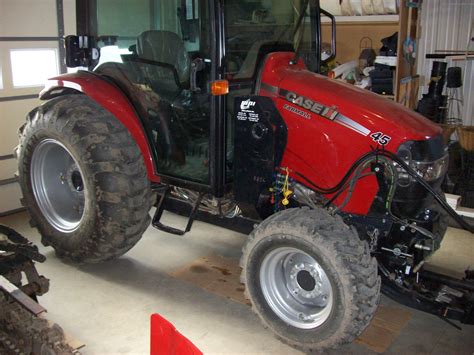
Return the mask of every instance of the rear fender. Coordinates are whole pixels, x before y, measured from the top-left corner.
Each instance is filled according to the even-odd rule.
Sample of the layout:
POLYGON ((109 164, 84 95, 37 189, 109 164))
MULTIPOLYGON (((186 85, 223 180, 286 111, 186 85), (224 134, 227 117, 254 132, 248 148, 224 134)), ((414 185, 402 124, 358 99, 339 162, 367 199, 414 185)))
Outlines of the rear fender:
POLYGON ((45 100, 58 96, 74 93, 81 93, 86 95, 96 102, 116 117, 128 130, 136 142, 143 155, 149 178, 152 182, 159 182, 159 178, 156 173, 152 151, 141 122, 129 100, 122 91, 113 84, 107 81, 98 75, 84 71, 80 71, 76 73, 62 75, 48 80, 45 89, 40 92, 40 99, 45 100))

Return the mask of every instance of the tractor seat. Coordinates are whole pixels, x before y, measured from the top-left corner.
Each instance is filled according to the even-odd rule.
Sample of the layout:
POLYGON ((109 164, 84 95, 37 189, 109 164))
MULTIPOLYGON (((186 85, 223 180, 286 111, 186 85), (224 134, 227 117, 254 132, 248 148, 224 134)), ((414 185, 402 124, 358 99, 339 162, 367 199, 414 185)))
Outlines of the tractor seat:
MULTIPOLYGON (((146 67, 145 78, 152 81, 153 87, 158 86, 159 92, 159 86, 166 85, 164 86, 172 85, 171 81, 175 81, 172 71, 166 65, 174 67, 177 73, 179 84, 182 88, 187 88, 189 85, 191 61, 181 38, 175 33, 169 31, 149 30, 140 34, 137 39, 137 54, 139 59, 143 59, 150 62, 146 67)), ((170 90, 170 87, 164 89, 170 90)))

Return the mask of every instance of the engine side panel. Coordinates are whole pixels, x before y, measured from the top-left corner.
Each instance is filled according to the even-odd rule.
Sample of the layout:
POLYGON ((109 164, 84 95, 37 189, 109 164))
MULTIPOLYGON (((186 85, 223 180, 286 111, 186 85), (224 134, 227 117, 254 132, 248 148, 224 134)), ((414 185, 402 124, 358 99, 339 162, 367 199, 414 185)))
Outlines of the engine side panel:
POLYGON ((117 87, 96 75, 83 71, 72 74, 67 74, 52 78, 48 82, 45 88, 40 94, 40 99, 47 99, 62 94, 62 89, 74 90, 82 93, 88 96, 114 115, 129 131, 139 147, 143 155, 148 174, 149 179, 154 182, 159 182, 160 180, 156 173, 154 164, 152 151, 142 125, 133 107, 127 98, 117 87))
POLYGON ((234 125, 235 129, 233 169, 234 181, 234 197, 245 215, 254 218, 265 218, 268 214, 262 211, 262 206, 258 206, 262 196, 268 194, 269 188, 273 187, 275 176, 275 168, 280 165, 285 150, 287 139, 287 129, 284 122, 271 99, 267 97, 250 95, 252 96, 239 97, 235 99, 235 111, 234 125), (258 213, 254 213, 254 209, 257 205, 258 213))

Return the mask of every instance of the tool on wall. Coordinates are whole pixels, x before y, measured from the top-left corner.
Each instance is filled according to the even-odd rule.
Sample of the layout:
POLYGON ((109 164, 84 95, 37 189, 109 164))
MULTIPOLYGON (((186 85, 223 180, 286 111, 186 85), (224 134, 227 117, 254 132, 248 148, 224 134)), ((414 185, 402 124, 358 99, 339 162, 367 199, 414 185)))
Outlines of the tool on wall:
POLYGON ((447 104, 447 96, 443 95, 443 91, 445 82, 447 63, 434 60, 432 68, 429 86, 428 93, 423 95, 422 99, 418 103, 417 111, 434 122, 439 123, 444 123, 445 121, 447 104))
POLYGON ((460 67, 449 67, 447 73, 447 89, 446 91, 448 99, 447 108, 447 116, 446 123, 450 125, 462 125, 463 96, 462 85, 462 71, 460 67))

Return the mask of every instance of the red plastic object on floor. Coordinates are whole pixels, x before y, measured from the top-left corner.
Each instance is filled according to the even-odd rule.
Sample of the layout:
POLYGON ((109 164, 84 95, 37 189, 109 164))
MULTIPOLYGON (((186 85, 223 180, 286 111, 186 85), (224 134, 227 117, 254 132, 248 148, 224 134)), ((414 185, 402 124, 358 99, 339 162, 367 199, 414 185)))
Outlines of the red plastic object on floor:
POLYGON ((150 355, 202 355, 203 353, 190 341, 184 336, 168 321, 156 313, 151 316, 151 338, 150 355))

